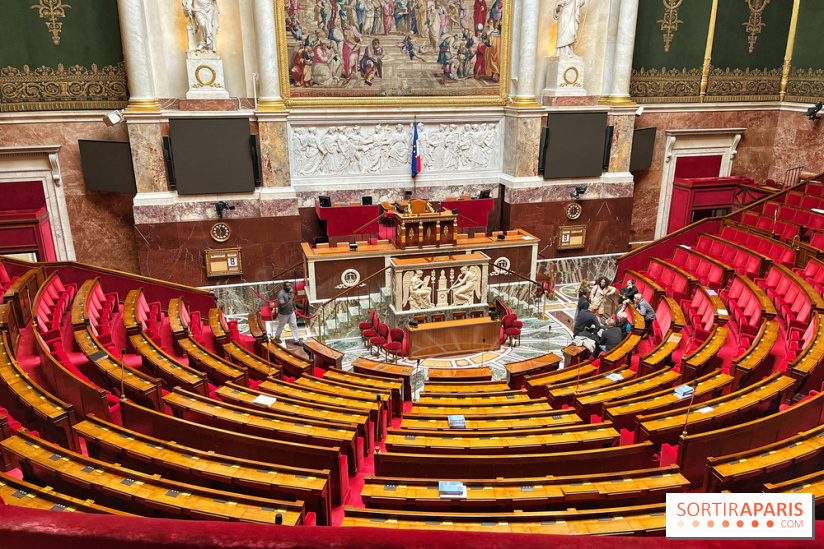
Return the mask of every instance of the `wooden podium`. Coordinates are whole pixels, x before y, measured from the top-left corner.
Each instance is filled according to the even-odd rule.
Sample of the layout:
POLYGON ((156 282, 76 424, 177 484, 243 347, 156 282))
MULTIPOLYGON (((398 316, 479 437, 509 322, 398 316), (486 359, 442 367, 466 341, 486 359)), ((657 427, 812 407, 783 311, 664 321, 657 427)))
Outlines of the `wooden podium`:
POLYGON ((501 322, 487 317, 437 322, 428 322, 415 327, 407 326, 409 355, 410 359, 451 356, 474 352, 496 350, 500 348, 500 332, 501 322))
POLYGON ((406 213, 395 216, 396 222, 396 234, 395 242, 399 249, 404 249, 415 247, 449 245, 454 244, 457 215, 448 210, 444 212, 406 213))

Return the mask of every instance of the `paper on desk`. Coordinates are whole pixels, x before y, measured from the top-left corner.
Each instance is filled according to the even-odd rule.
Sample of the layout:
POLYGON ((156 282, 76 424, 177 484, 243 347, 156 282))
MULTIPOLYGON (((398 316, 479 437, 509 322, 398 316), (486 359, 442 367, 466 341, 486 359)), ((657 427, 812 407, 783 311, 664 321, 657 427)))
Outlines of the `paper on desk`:
POLYGON ((614 373, 607 376, 605 376, 609 379, 613 381, 620 381, 624 380, 622 375, 617 373, 614 373))
POLYGON ((270 406, 276 402, 276 398, 271 396, 265 395, 258 395, 252 402, 255 404, 260 404, 266 406, 270 406))
POLYGON ((724 309, 718 309, 717 312, 720 315, 729 315, 728 310, 724 309))
POLYGON ((706 289, 706 293, 709 295, 717 295, 717 292, 713 290, 709 289, 706 289))
POLYGON ((699 413, 705 414, 713 411, 715 409, 714 408, 709 406, 705 406, 697 410, 698 414, 699 413))

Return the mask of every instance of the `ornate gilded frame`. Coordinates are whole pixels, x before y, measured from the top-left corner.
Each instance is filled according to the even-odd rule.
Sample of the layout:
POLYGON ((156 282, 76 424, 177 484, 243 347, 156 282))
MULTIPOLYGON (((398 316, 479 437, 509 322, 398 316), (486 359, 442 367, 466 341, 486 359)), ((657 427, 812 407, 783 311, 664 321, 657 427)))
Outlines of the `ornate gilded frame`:
POLYGON ((276 35, 281 97, 288 108, 320 108, 395 107, 448 106, 502 106, 506 104, 509 93, 512 28, 512 5, 516 0, 504 0, 504 11, 501 41, 501 70, 499 82, 499 91, 497 95, 416 96, 408 97, 391 96, 387 97, 345 97, 335 96, 311 98, 305 97, 291 97, 291 90, 289 84, 289 53, 286 46, 287 40, 285 25, 285 0, 273 0, 276 22, 276 35))

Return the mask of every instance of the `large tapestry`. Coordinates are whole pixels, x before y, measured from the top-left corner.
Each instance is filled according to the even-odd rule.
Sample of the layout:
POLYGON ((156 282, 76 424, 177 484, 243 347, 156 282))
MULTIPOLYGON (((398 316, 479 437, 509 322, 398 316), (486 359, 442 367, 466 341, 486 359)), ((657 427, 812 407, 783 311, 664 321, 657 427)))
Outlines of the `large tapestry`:
POLYGON ((455 103, 457 98, 461 104, 502 104, 508 90, 510 27, 510 0, 274 0, 279 21, 279 50, 284 97, 292 104, 347 104, 384 103, 389 99, 402 103, 455 103))
POLYGON ((79 2, 58 0, 5 0, 0 3, 0 21, 4 22, 0 37, 0 111, 87 109, 107 109, 124 107, 128 98, 125 66, 124 68, 117 3, 112 0, 84 0, 79 2))

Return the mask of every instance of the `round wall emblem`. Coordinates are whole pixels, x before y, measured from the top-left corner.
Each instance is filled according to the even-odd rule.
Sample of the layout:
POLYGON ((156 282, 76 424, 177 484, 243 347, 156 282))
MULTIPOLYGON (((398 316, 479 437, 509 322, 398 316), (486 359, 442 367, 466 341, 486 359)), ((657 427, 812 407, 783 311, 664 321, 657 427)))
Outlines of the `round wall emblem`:
POLYGON ((573 67, 568 67, 563 74, 563 79, 567 85, 574 85, 578 82, 579 74, 577 68, 573 67))
POLYGON ((203 64, 198 66, 195 70, 195 77, 199 84, 203 86, 211 86, 215 82, 216 78, 216 74, 215 70, 211 67, 207 65, 203 64), (210 76, 205 82, 201 75, 201 70, 208 70, 211 74, 210 76))
POLYGON ((341 275, 341 282, 344 286, 349 287, 353 287, 357 285, 360 281, 361 277, 359 272, 355 269, 350 268, 345 270, 341 275))
POLYGON ((511 263, 508 257, 500 257, 494 261, 494 273, 500 275, 507 274, 506 272, 498 268, 499 266, 503 269, 510 269, 511 263))

